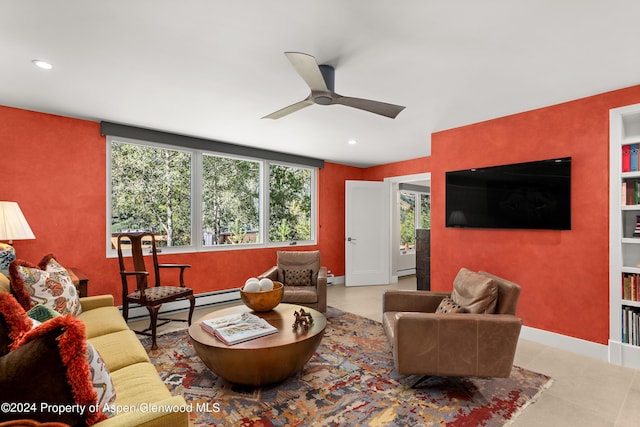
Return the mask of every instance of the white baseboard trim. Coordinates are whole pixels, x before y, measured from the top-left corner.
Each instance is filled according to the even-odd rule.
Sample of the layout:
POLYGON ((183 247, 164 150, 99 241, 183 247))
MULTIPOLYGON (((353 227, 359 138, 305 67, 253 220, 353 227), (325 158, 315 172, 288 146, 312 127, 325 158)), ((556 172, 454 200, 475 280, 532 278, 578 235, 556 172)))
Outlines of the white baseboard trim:
POLYGON ((640 347, 613 340, 609 340, 609 361, 614 364, 640 370, 640 347))
POLYGON ((568 351, 607 362, 609 361, 609 349, 607 345, 600 344, 572 337, 530 327, 523 326, 520 334, 520 338, 546 345, 563 350, 568 351))
MULTIPOLYGON (((240 301, 240 293, 238 288, 234 289, 198 294, 196 296, 196 308, 206 306, 222 303, 237 301, 240 301)), ((159 314, 165 314, 178 311, 188 310, 189 306, 188 300, 181 300, 163 304, 160 310, 159 314)), ((129 308, 129 320, 148 317, 149 313, 146 307, 142 306, 138 306, 129 308)), ((122 312, 122 305, 118 307, 122 312)))
POLYGON ((339 284, 344 284, 345 282, 345 276, 334 276, 332 279, 331 283, 328 283, 328 285, 339 284))
POLYGON ((400 277, 408 276, 417 274, 416 273, 416 269, 414 268, 409 268, 411 269, 398 270, 397 272, 397 276, 400 277))

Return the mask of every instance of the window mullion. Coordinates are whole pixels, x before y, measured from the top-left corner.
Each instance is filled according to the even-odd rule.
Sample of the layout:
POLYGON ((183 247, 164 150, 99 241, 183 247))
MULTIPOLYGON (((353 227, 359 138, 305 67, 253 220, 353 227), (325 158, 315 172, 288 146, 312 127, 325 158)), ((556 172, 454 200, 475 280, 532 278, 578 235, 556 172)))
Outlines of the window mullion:
POLYGON ((270 223, 270 209, 269 186, 270 162, 266 160, 261 162, 261 182, 260 201, 262 209, 261 208, 260 226, 262 242, 268 246, 271 242, 269 237, 270 223))
POLYGON ((192 161, 192 191, 191 195, 192 205, 192 245, 198 250, 202 249, 203 245, 203 219, 202 215, 203 211, 202 193, 203 189, 202 179, 203 181, 202 151, 194 151, 192 161))

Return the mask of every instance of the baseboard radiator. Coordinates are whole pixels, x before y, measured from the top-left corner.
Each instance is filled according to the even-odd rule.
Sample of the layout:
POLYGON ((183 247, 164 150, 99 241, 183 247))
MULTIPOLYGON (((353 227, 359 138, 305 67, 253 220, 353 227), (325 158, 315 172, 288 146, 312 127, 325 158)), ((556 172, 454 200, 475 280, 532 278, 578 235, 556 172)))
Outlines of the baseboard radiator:
MULTIPOLYGON (((196 299, 196 308, 216 305, 231 302, 240 301, 241 297, 240 296, 239 288, 203 293, 195 295, 196 299)), ((160 310, 160 314, 165 314, 181 311, 188 310, 189 306, 188 300, 181 300, 163 304, 160 310)), ((149 313, 146 307, 138 305, 129 305, 129 319, 132 320, 142 318, 149 317, 149 313)), ((118 307, 122 312, 122 305, 118 307)))

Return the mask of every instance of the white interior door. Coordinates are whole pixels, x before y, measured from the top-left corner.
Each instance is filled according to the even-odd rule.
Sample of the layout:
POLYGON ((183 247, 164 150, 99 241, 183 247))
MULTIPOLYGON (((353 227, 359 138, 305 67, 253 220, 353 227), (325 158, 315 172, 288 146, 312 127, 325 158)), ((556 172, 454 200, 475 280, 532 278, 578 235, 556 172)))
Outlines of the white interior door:
POLYGON ((389 182, 351 181, 346 181, 346 209, 345 216, 346 220, 345 253, 345 286, 356 286, 386 284, 390 283, 390 235, 391 225, 390 218, 391 206, 389 182))

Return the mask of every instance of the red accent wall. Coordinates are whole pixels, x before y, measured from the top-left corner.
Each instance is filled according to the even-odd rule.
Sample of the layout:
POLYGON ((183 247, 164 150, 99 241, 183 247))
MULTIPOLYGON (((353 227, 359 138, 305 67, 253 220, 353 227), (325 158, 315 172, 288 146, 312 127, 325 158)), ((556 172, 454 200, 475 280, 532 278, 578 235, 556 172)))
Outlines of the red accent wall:
MULTIPOLYGON (((0 144, 3 155, 3 177, 0 181, 0 200, 17 201, 36 236, 35 240, 15 241, 14 246, 19 258, 36 263, 48 252, 53 252, 64 265, 80 267, 89 277, 89 293, 93 295, 105 293, 113 294, 119 301, 121 289, 116 258, 107 258, 105 253, 106 217, 106 139, 100 135, 99 123, 94 122, 0 106, 0 144)), ((240 287, 247 278, 261 273, 275 264, 276 248, 161 255, 162 262, 181 262, 193 264, 185 277, 196 293, 240 287)), ((318 176, 318 246, 295 247, 301 250, 321 249, 323 262, 337 275, 344 275, 344 180, 349 179, 362 179, 363 169, 328 163, 318 176)))
POLYGON ((640 85, 523 113, 432 134, 432 250, 431 259, 432 289, 447 290, 460 267, 485 270, 515 281, 523 287, 518 312, 525 325, 603 344, 607 343, 609 332, 609 260, 608 255, 609 193, 609 109, 640 102, 640 85), (572 231, 485 230, 444 228, 445 171, 558 157, 572 156, 572 231))
POLYGON ((431 169, 431 157, 423 157, 414 159, 386 164, 370 167, 364 170, 363 180, 383 180, 384 178, 417 174, 429 172, 431 169))

